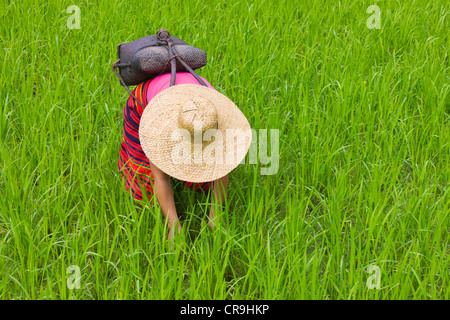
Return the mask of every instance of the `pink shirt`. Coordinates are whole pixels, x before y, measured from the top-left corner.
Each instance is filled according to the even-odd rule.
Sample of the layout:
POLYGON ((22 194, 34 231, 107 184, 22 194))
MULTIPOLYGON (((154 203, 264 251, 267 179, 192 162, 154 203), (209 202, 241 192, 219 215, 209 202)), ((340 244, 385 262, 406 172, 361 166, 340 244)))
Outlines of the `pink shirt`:
MULTIPOLYGON (((171 74, 167 73, 156 77, 150 83, 147 90, 147 100, 149 101, 160 92, 170 87, 171 74)), ((182 84, 196 84, 201 85, 195 78, 193 75, 188 72, 177 72, 176 75, 175 85, 182 84)), ((200 77, 206 84, 210 88, 214 89, 208 81, 201 77, 200 77)))

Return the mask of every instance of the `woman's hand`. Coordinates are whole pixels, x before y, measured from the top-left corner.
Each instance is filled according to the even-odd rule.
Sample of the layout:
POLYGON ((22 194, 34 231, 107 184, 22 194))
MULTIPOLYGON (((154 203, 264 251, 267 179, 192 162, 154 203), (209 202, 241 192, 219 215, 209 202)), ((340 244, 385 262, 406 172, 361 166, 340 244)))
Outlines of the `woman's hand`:
POLYGON ((176 210, 173 193, 172 187, 170 183, 170 177, 158 168, 150 161, 150 166, 152 171, 152 175, 154 180, 154 189, 158 202, 161 206, 161 210, 164 216, 168 220, 169 230, 169 240, 175 237, 176 229, 178 232, 176 233, 181 233, 181 226, 176 210))

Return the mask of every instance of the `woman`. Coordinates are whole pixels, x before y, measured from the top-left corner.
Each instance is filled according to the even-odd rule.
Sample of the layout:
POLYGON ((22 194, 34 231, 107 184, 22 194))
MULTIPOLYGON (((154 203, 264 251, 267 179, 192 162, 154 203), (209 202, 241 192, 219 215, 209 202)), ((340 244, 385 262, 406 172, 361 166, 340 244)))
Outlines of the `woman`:
MULTIPOLYGON (((197 191, 206 191, 212 188, 215 199, 221 205, 226 196, 228 185, 228 173, 238 164, 227 165, 216 163, 212 165, 189 163, 184 162, 180 165, 174 165, 173 158, 168 158, 175 143, 169 133, 164 141, 162 133, 167 132, 168 128, 173 131, 179 129, 180 123, 176 126, 177 119, 202 119, 199 101, 207 101, 206 109, 224 111, 228 110, 231 101, 226 101, 214 106, 224 96, 217 92, 205 79, 201 78, 209 89, 201 86, 194 76, 186 72, 178 72, 176 76, 175 86, 168 90, 170 86, 171 74, 164 74, 140 84, 133 91, 134 96, 146 107, 145 109, 130 95, 124 111, 124 132, 118 165, 118 169, 123 173, 127 191, 130 189, 137 200, 142 200, 144 196, 150 197, 154 190, 164 216, 168 220, 169 232, 169 239, 173 238, 176 231, 181 232, 181 225, 176 211, 173 192, 170 180, 171 176, 185 178, 181 180, 191 189, 197 191), (174 94, 178 104, 174 107, 173 99, 167 102, 163 99, 174 94), (153 159, 160 162, 157 167, 149 158, 148 154, 154 154, 153 159), (146 112, 145 128, 140 124, 145 110, 146 112), (178 109, 188 106, 192 102, 194 106, 182 111, 178 109), (152 99, 158 97, 157 105, 152 105, 152 99), (198 182, 199 176, 205 178, 207 182, 198 182), (171 114, 166 110, 174 110, 171 114), (189 101, 183 100, 189 97, 189 101)), ((217 220, 212 205, 209 217, 209 224, 212 229, 217 220)), ((241 114, 233 117, 236 111, 229 113, 220 111, 220 117, 230 115, 234 118, 246 118, 241 114)), ((215 119, 215 127, 219 129, 219 120, 215 119)), ((238 155, 239 161, 244 157, 238 155)), ((244 155, 248 149, 247 145, 244 155)))

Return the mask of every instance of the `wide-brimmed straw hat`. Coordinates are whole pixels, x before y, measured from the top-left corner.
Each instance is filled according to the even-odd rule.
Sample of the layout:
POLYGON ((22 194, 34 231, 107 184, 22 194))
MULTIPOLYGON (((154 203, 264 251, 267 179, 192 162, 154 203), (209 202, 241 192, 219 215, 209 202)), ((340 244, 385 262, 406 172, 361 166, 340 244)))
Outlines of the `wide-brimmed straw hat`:
POLYGON ((139 128, 139 136, 142 149, 151 162, 161 170, 170 176, 185 181, 198 183, 216 180, 226 175, 240 164, 248 151, 252 138, 251 128, 245 116, 229 98, 215 90, 207 87, 195 84, 181 84, 167 88, 155 96, 146 107, 142 115, 139 128))

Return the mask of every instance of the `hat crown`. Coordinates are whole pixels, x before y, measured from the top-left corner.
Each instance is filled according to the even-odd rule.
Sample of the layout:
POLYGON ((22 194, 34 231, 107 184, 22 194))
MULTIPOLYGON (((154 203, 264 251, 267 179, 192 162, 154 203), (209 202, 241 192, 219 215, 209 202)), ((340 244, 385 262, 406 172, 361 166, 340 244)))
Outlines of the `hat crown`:
POLYGON ((186 130, 191 134, 199 133, 203 133, 210 129, 218 129, 218 115, 217 110, 213 103, 206 99, 198 96, 195 100, 191 99, 182 105, 178 117, 178 127, 186 130))

